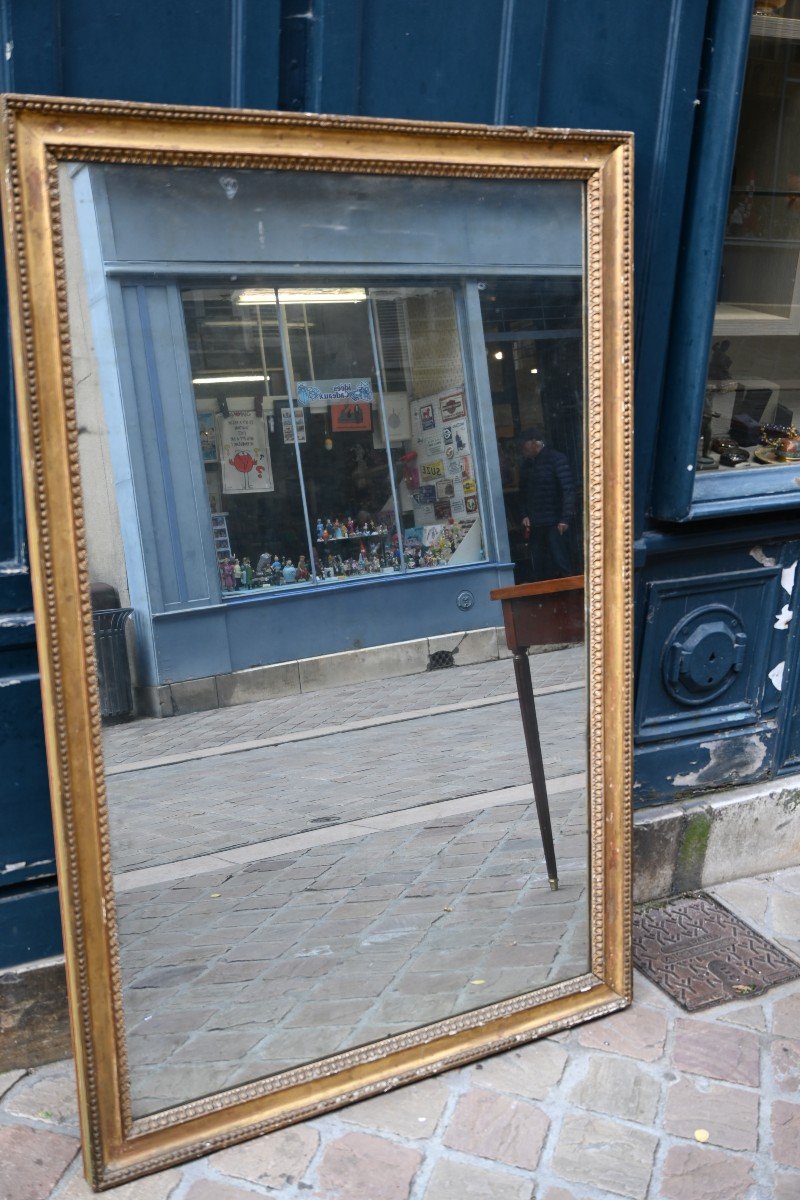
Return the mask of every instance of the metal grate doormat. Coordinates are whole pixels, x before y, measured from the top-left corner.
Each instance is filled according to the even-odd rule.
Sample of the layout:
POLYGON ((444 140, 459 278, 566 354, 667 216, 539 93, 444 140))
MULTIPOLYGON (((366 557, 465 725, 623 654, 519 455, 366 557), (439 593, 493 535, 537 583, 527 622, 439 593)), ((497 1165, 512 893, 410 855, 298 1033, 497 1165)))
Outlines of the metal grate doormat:
POLYGON ((635 966, 689 1013, 731 1001, 761 994, 773 987, 800 977, 800 965, 708 895, 700 894, 675 898, 660 905, 642 908, 634 913, 633 949, 635 966))

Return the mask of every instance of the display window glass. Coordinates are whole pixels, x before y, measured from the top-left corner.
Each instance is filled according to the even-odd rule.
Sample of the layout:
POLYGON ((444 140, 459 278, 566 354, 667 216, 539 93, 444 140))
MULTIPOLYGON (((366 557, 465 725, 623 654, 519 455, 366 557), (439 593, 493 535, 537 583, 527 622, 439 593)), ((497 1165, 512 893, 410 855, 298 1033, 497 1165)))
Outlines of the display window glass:
POLYGON ((182 292, 200 440, 223 595, 229 597, 247 591, 321 584, 478 562, 485 558, 473 424, 467 397, 456 288, 435 283, 370 288, 350 281, 345 287, 325 281, 229 288, 191 287, 182 292))
POLYGON ((488 372, 510 550, 518 584, 574 574, 582 569, 584 347, 582 330, 583 282, 579 275, 556 275, 534 278, 490 278, 478 284, 488 372))
POLYGON ((701 433, 697 456, 697 471, 745 472, 800 461, 800 162, 797 151, 800 140, 800 0, 755 4, 728 210, 722 264, 708 368, 701 433))

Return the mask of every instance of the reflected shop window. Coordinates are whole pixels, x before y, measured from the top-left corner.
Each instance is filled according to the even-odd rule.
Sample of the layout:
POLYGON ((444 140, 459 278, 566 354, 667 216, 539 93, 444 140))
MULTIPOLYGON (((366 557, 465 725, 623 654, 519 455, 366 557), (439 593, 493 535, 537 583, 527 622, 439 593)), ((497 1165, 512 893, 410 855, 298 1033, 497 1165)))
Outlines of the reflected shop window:
POLYGON ((762 1, 755 5, 735 156, 697 462, 698 471, 743 471, 800 461, 800 157, 800 2, 768 3, 762 1))
POLYGON ((230 599, 244 592, 319 584, 478 562, 486 558, 481 522, 473 424, 465 393, 465 372, 454 287, 434 284, 371 287, 295 282, 288 286, 265 284, 237 289, 187 288, 182 293, 202 454, 223 597, 230 599))

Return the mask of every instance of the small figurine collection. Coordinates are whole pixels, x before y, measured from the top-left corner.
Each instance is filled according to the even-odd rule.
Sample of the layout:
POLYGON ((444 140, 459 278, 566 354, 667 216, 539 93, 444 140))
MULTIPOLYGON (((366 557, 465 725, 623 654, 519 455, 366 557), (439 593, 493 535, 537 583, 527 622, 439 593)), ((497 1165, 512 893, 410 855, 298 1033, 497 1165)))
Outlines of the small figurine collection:
POLYGON ((377 525, 371 520, 364 522, 359 528, 352 517, 342 518, 337 518, 332 521, 330 517, 324 523, 320 517, 316 521, 316 538, 318 543, 324 543, 334 540, 343 540, 349 538, 372 537, 389 534, 386 524, 377 525))
MULTIPOLYGON (((318 550, 314 555, 313 569, 317 580, 324 581, 371 574, 383 574, 415 569, 430 569, 446 564, 470 528, 473 522, 460 522, 451 517, 446 524, 406 531, 402 556, 396 533, 390 534, 387 526, 370 520, 358 527, 352 518, 316 522, 318 550)), ((308 582, 312 576, 312 568, 305 554, 299 555, 296 564, 289 558, 263 551, 253 569, 250 558, 231 554, 221 559, 219 567, 222 587, 225 592, 283 586, 308 582)))
POLYGON ((241 561, 234 555, 228 556, 220 562, 220 574, 223 591, 229 592, 305 582, 310 579, 310 569, 305 555, 300 555, 296 565, 289 557, 282 558, 264 551, 259 558, 254 570, 249 557, 244 557, 241 561))

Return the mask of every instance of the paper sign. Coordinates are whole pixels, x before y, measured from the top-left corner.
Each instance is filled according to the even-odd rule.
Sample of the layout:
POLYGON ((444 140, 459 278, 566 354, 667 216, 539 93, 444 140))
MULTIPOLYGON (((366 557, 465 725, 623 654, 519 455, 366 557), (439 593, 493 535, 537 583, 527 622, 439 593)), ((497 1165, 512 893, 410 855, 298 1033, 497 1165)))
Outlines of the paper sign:
POLYGON ((456 391, 440 398, 439 405, 442 421, 449 422, 456 418, 460 418, 465 416, 464 396, 462 391, 456 391))
POLYGON ((363 379, 342 379, 307 381, 298 381, 297 386, 297 400, 299 404, 307 407, 313 404, 335 404, 358 403, 371 405, 373 398, 371 380, 363 379))
POLYGON ((274 491, 274 485, 267 433, 266 420, 252 411, 231 411, 227 417, 217 416, 218 438, 222 471, 222 492, 228 494, 274 491))
POLYGON ((443 460, 439 459, 426 463, 421 463, 419 468, 421 480, 426 481, 434 480, 444 475, 444 465, 443 460))
MULTIPOLYGON (((293 444, 293 435, 291 411, 290 407, 283 407, 281 411, 283 440, 285 444, 293 444)), ((294 412, 298 443, 306 443, 305 413, 304 410, 295 407, 294 412)))

